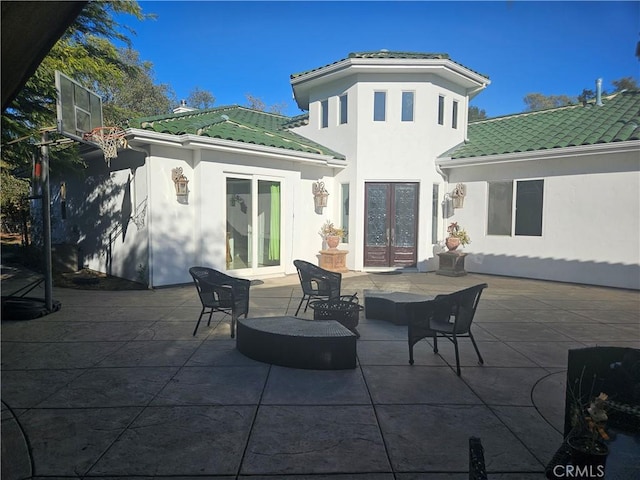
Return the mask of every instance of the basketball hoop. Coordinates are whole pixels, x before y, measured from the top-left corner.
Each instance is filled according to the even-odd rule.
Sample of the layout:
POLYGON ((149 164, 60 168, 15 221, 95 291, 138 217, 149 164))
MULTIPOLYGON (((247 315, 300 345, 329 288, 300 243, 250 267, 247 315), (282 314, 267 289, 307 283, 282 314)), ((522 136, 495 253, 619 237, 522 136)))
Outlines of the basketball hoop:
POLYGON ((119 127, 106 127, 102 126, 93 129, 88 133, 83 136, 85 140, 95 143, 102 150, 106 162, 110 167, 110 161, 118 157, 118 147, 126 147, 125 131, 119 127))

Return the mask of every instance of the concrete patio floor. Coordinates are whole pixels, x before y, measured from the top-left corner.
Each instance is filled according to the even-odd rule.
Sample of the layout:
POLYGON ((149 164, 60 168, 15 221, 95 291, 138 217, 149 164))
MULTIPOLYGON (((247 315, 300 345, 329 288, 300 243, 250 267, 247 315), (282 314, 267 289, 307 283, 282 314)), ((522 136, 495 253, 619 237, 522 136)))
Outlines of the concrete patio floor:
MULTIPOLYGON (((428 339, 415 346, 415 366, 408 366, 407 328, 360 317, 356 370, 326 371, 290 369, 252 361, 238 352, 229 334, 229 325, 219 313, 210 327, 202 324, 196 336, 191 336, 201 306, 192 285, 145 291, 95 291, 54 288, 54 299, 62 301, 62 310, 39 319, 2 323, 2 479, 51 478, 149 478, 286 479, 459 480, 468 478, 468 437, 481 437, 490 479, 544 479, 544 468, 560 444, 564 409, 564 381, 568 349, 597 345, 640 347, 640 292, 473 274, 454 279, 429 273, 375 274, 348 273, 343 278, 343 294, 375 289, 431 294, 450 292, 486 281, 473 330, 486 363, 480 366, 468 338, 461 340, 462 377, 456 376, 453 344, 441 340, 439 354, 434 354, 428 339)), ((302 295, 296 275, 252 285, 250 317, 292 315, 302 295)), ((7 276, 2 285, 5 294, 25 278, 7 276)), ((43 296, 41 288, 29 295, 43 296)))

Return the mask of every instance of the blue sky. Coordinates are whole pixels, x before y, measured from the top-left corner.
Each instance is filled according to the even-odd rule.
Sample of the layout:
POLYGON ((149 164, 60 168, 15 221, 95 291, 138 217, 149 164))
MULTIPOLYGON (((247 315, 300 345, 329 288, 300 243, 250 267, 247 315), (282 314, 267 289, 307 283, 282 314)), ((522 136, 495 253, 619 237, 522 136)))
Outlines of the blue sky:
POLYGON ((603 77, 604 89, 611 89, 610 81, 631 75, 639 82, 640 63, 634 52, 640 36, 640 2, 602 2, 449 1, 445 2, 355 1, 218 2, 214 1, 139 1, 144 13, 157 13, 157 19, 140 22, 129 17, 119 17, 118 21, 134 29, 133 46, 142 59, 153 63, 156 83, 170 84, 179 99, 186 98, 194 87, 210 91, 216 98, 215 106, 246 103, 245 93, 260 97, 268 104, 287 103, 286 114, 295 115, 301 113, 293 99, 289 79, 290 74, 325 65, 344 58, 351 52, 385 50, 448 53, 453 60, 488 76, 493 83, 471 102, 491 117, 524 111, 523 97, 529 93, 578 95, 584 88, 595 89, 595 80, 603 77))

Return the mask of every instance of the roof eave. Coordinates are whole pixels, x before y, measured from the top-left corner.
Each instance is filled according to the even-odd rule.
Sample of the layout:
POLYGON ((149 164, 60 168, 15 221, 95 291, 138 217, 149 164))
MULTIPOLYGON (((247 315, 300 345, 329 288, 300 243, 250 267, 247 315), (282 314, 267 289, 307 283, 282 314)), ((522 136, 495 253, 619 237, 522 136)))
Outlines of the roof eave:
POLYGON ((129 143, 135 146, 152 145, 157 145, 182 148, 210 150, 264 157, 301 163, 308 163, 323 166, 343 168, 347 166, 346 160, 338 159, 330 155, 312 153, 234 141, 189 134, 176 135, 140 129, 126 129, 126 136, 129 143))
POLYGON ((349 58, 339 62, 308 72, 291 79, 294 98, 302 110, 309 110, 309 90, 318 84, 343 78, 347 76, 359 73, 404 73, 434 73, 462 86, 468 90, 470 96, 474 96, 491 83, 489 79, 449 59, 408 59, 404 58, 382 59, 349 58))
POLYGON ((610 153, 618 153, 640 151, 640 140, 632 140, 630 141, 616 142, 541 150, 534 151, 461 158, 443 157, 436 159, 436 165, 440 168, 444 170, 474 166, 491 165, 498 164, 523 162, 535 160, 549 160, 561 158, 590 155, 598 155, 610 153))

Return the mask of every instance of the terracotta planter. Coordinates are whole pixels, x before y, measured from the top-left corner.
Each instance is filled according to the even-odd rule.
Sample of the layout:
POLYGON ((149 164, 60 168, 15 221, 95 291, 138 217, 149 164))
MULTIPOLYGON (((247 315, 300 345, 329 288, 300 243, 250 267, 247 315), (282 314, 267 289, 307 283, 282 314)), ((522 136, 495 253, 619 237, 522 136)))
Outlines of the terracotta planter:
POLYGON ((457 249, 460 245, 460 239, 455 237, 447 237, 445 241, 446 246, 449 251, 453 251, 457 249))
POLYGON ((330 249, 335 249, 339 245, 341 237, 332 235, 326 237, 326 241, 327 245, 330 249))

